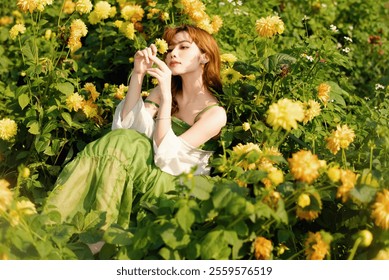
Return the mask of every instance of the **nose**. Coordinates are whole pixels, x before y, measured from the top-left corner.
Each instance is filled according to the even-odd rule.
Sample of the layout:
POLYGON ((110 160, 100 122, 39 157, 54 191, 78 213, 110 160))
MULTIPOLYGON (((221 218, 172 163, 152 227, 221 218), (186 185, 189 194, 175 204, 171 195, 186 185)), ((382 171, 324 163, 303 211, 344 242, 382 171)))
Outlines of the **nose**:
POLYGON ((178 48, 174 47, 171 51, 170 53, 171 57, 177 57, 177 54, 176 49, 178 48))

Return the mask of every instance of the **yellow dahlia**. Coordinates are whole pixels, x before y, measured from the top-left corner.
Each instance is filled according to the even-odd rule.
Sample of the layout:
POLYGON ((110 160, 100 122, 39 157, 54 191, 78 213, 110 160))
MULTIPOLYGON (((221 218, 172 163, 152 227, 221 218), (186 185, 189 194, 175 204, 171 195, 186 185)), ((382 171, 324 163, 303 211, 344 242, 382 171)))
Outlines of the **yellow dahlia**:
POLYGON ((290 131, 292 128, 297 129, 297 121, 302 121, 304 118, 304 110, 300 102, 294 102, 286 98, 284 98, 275 103, 270 106, 267 112, 267 123, 273 127, 274 129, 278 129, 280 127, 288 131, 290 131))
POLYGON ((94 102, 99 97, 100 93, 98 92, 97 91, 95 85, 92 83, 87 83, 84 85, 84 89, 90 93, 90 97, 94 102))
POLYGON ((162 54, 166 53, 167 49, 168 51, 168 46, 167 42, 163 39, 156 38, 158 39, 155 40, 155 44, 159 53, 162 54))
POLYGON ((305 182, 309 184, 319 177, 319 169, 323 166, 323 162, 319 160, 317 155, 314 154, 310 151, 304 150, 300 150, 292 155, 292 158, 288 159, 290 170, 294 178, 301 181, 305 182))
POLYGON ((7 141, 14 137, 17 133, 17 125, 15 121, 8 118, 5 118, 0 120, 0 139, 6 140, 7 141))
POLYGON ((241 73, 240 73, 232 68, 227 68, 221 71, 221 79, 223 83, 227 85, 236 83, 242 77, 241 73))
POLYGON ((13 199, 13 194, 11 190, 9 188, 10 185, 9 182, 4 179, 0 179, 0 215, 1 213, 1 212, 5 212, 11 204, 13 199))
POLYGON ((303 123, 305 124, 313 120, 316 116, 320 115, 321 111, 320 105, 317 101, 313 100, 309 100, 308 102, 304 102, 303 104, 304 112, 304 116, 303 123))
POLYGON ((339 181, 340 179, 341 173, 341 169, 337 166, 333 167, 331 167, 327 170, 327 174, 331 181, 335 183, 339 181))
POLYGON ((77 93, 73 93, 68 96, 66 100, 66 104, 68 108, 68 109, 72 111, 72 110, 77 111, 82 108, 82 106, 84 99, 81 95, 77 93))
POLYGON ((38 1, 36 0, 18 0, 17 3, 18 8, 24 13, 28 11, 28 12, 32 13, 36 10, 38 5, 38 1))
POLYGON ((82 15, 82 14, 86 14, 90 13, 93 7, 93 5, 90 0, 78 0, 75 5, 75 9, 78 13, 82 15))
POLYGON ((133 23, 132 22, 128 22, 116 21, 115 24, 119 29, 120 32, 124 34, 127 38, 133 40, 135 37, 135 28, 133 23))
POLYGON ((92 99, 89 99, 89 100, 82 102, 82 109, 87 118, 91 118, 90 119, 98 116, 98 107, 95 103, 94 104, 92 99))
POLYGON ((387 189, 383 189, 383 190, 377 193, 375 201, 373 205, 372 206, 372 211, 371 215, 374 220, 375 224, 379 227, 385 230, 389 230, 389 190, 387 189))
POLYGON ((144 11, 142 7, 138 5, 127 5, 123 7, 121 11, 121 15, 126 21, 130 21, 133 23, 140 21, 141 21, 144 15, 144 11))
POLYGON ((20 23, 19 24, 15 24, 10 30, 9 32, 11 40, 15 40, 18 35, 21 34, 25 33, 26 29, 25 25, 20 23))
POLYGON ((99 23, 99 22, 108 18, 109 18, 111 10, 111 5, 106 1, 100 1, 95 4, 93 11, 89 14, 88 18, 89 22, 93 25, 99 23))
POLYGON ((325 83, 321 83, 318 87, 318 97, 323 103, 325 107, 327 105, 330 98, 329 94, 331 89, 331 86, 329 84, 325 83))
POLYGON ((246 170, 252 170, 256 169, 256 163, 248 162, 245 158, 245 156, 249 153, 253 151, 260 152, 260 147, 256 144, 251 143, 243 144, 239 143, 239 144, 233 147, 232 156, 237 162, 237 165, 241 167, 246 170))
POLYGON ((340 170, 340 180, 342 184, 338 187, 337 193, 336 196, 337 198, 341 198, 343 203, 347 201, 349 197, 350 193, 350 192, 355 186, 357 180, 357 176, 356 175, 353 171, 349 170, 342 170, 344 169, 340 170))
POLYGON ((120 100, 124 99, 125 96, 128 89, 128 87, 123 84, 121 84, 116 90, 114 94, 114 98, 120 100))
POLYGON ((46 6, 48 5, 52 5, 53 1, 54 0, 37 0, 37 10, 41 12, 43 12, 45 7, 46 6))
POLYGON ((336 154, 341 148, 344 149, 348 148, 348 147, 353 141, 355 137, 355 135, 354 130, 353 130, 346 125, 341 126, 339 124, 336 129, 336 130, 332 131, 331 135, 326 139, 327 144, 326 147, 334 154, 336 154))
POLYGON ((271 259, 273 247, 273 245, 271 241, 263 237, 257 237, 254 242, 254 253, 257 260, 267 260, 271 259))
POLYGON ((212 26, 212 33, 210 34, 217 33, 219 31, 223 24, 223 21, 221 17, 217 15, 214 15, 212 18, 211 24, 212 26))
POLYGON ((63 5, 63 12, 66 14, 72 14, 75 10, 76 3, 75 3, 71 0, 65 0, 65 3, 63 5))
POLYGON ((8 16, 4 16, 0 18, 0 26, 5 26, 11 24, 13 21, 14 20, 10 17, 8 16))
POLYGON ((277 16, 267 16, 269 17, 258 19, 256 22, 255 27, 257 32, 259 36, 263 37, 268 38, 272 37, 278 33, 278 34, 282 34, 284 32, 285 26, 283 21, 277 16))
POLYGON ((330 245, 332 238, 329 234, 322 231, 314 233, 308 231, 308 236, 304 244, 305 246, 305 251, 306 259, 309 260, 323 260, 330 252, 330 245))

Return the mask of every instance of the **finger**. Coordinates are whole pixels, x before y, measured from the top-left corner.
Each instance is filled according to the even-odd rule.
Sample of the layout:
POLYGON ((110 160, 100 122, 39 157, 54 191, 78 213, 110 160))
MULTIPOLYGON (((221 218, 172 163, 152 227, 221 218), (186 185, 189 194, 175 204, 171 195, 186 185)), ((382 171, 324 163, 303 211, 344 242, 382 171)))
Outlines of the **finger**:
POLYGON ((154 57, 150 57, 150 58, 160 69, 167 70, 169 69, 165 62, 164 62, 157 57, 158 56, 152 56, 154 57))
POLYGON ((158 51, 156 45, 155 44, 151 44, 150 47, 152 51, 152 54, 155 56, 156 55, 158 51))

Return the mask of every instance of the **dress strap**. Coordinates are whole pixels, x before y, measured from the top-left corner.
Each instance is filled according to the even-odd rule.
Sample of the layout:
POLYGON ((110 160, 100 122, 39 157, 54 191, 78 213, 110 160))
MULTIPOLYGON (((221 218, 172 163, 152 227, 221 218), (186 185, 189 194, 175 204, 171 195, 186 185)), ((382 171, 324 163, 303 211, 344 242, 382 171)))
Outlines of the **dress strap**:
POLYGON ((201 110, 196 116, 194 120, 195 123, 199 118, 201 115, 202 114, 210 109, 214 107, 219 106, 219 105, 217 102, 216 104, 210 105, 201 110))
POLYGON ((145 101, 143 102, 152 104, 158 108, 159 108, 159 104, 158 104, 155 102, 148 99, 143 100, 145 101))

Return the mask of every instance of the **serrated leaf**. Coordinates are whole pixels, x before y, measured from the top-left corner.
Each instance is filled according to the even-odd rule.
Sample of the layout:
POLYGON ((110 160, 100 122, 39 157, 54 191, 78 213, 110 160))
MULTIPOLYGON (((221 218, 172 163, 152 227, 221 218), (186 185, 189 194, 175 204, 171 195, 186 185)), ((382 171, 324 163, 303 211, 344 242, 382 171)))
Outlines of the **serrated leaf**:
POLYGON ((30 99, 28 95, 26 94, 21 94, 18 98, 19 106, 20 104, 21 109, 23 109, 30 103, 30 99))

